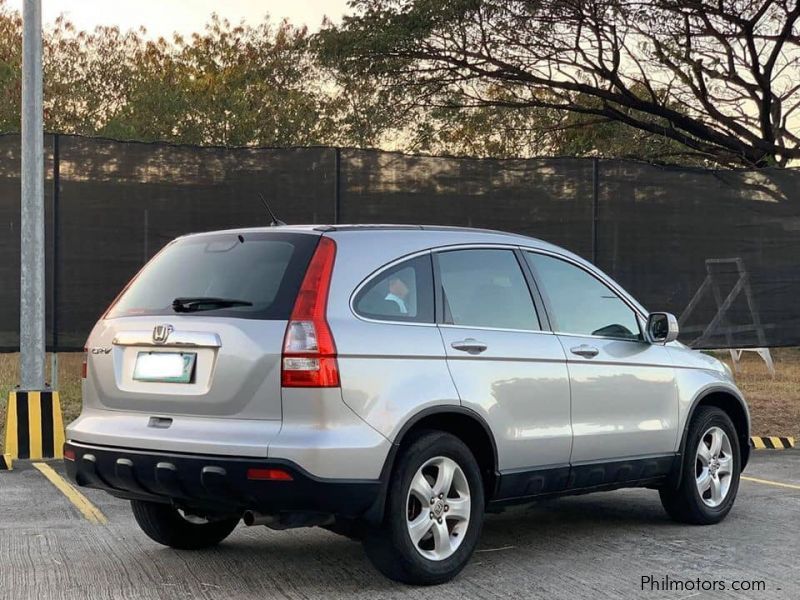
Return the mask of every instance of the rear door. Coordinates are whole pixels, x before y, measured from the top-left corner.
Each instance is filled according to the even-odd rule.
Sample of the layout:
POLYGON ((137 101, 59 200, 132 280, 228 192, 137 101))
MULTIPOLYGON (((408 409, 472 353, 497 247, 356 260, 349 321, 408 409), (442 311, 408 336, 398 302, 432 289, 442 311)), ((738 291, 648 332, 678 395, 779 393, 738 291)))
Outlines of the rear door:
POLYGON ((547 306, 551 324, 566 353, 571 383, 573 444, 571 458, 573 464, 601 461, 629 460, 671 454, 675 447, 678 419, 678 404, 675 374, 670 355, 664 346, 650 344, 644 340, 639 319, 631 306, 605 282, 579 265, 556 256, 535 252, 525 252, 547 306))
MULTIPOLYGON (((563 350, 556 337, 543 326, 518 253, 514 249, 505 247, 483 247, 441 251, 435 254, 437 290, 437 304, 440 308, 439 325, 451 373, 463 405, 476 411, 489 423, 497 443, 500 469, 506 474, 549 468, 562 469, 568 464, 571 442, 569 383, 563 350)), ((502 492, 506 496, 529 495, 556 484, 548 479, 523 477, 503 477, 504 482, 517 482, 521 488, 502 492)))

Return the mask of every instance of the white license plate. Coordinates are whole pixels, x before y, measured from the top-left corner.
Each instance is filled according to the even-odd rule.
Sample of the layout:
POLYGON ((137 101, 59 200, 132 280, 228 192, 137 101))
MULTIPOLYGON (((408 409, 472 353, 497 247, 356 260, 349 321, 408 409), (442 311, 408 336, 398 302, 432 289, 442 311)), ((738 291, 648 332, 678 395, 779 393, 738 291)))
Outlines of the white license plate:
POLYGON ((143 352, 139 352, 136 359, 133 376, 134 380, 146 382, 187 383, 191 383, 196 359, 196 353, 143 352))

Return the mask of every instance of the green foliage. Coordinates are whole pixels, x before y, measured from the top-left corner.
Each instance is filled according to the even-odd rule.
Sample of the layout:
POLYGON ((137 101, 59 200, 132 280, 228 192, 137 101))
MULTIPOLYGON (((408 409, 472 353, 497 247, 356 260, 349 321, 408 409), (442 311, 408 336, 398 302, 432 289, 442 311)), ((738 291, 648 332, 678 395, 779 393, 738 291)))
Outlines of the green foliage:
POLYGON ((3 11, 4 0, 0 0, 0 131, 13 131, 19 129, 21 86, 21 30, 22 24, 19 15, 3 11))
MULTIPOLYGON (((92 32, 77 31, 70 22, 60 17, 44 37, 44 94, 45 126, 47 130, 139 140, 165 140, 182 143, 224 145, 304 145, 325 143, 333 133, 334 121, 328 113, 336 106, 310 50, 307 30, 282 22, 275 26, 267 20, 257 26, 234 25, 214 15, 203 31, 188 38, 147 40, 144 30, 122 32, 116 27, 99 27, 92 32)), ((19 16, 6 8, 4 0, 0 0, 0 130, 11 131, 19 129, 19 94, 21 27, 19 16)))

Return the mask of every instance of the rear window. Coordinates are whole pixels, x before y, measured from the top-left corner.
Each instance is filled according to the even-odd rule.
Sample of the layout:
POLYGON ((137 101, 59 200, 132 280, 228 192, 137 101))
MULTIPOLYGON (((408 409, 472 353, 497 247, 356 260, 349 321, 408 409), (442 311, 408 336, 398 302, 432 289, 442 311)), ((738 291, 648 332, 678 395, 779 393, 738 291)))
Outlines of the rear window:
POLYGON ((143 315, 199 315, 276 320, 288 319, 308 264, 319 240, 319 236, 299 233, 260 232, 203 235, 182 239, 170 245, 149 262, 108 313, 107 318, 143 315), (236 300, 236 305, 220 305, 198 301, 188 310, 176 311, 173 305, 176 299, 205 299, 236 300))

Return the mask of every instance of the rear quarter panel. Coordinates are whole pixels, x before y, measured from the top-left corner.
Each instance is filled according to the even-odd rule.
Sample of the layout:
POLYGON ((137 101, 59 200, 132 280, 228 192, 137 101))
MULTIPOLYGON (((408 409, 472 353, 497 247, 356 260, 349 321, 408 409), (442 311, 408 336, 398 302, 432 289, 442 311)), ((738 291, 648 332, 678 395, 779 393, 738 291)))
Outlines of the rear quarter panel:
POLYGON ((337 232, 331 236, 337 243, 337 253, 328 306, 328 320, 336 343, 344 402, 365 421, 388 439, 394 441, 402 426, 418 412, 432 406, 460 405, 460 401, 448 369, 441 335, 435 325, 367 321, 357 317, 350 308, 350 299, 357 287, 374 272, 392 261, 443 244, 449 236, 455 244, 459 237, 426 232, 378 231, 372 232, 337 232))

